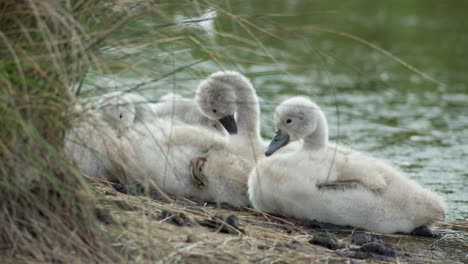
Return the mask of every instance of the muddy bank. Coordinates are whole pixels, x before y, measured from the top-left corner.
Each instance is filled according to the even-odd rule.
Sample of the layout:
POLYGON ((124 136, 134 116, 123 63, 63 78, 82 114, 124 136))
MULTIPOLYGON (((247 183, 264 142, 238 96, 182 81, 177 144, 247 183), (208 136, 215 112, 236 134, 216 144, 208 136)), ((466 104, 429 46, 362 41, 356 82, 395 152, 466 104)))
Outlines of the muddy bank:
POLYGON ((171 203, 167 203, 162 200, 124 194, 115 190, 109 185, 95 183, 95 187, 102 196, 97 207, 98 216, 102 219, 102 224, 113 242, 114 248, 123 254, 129 262, 139 262, 145 260, 158 262, 217 263, 243 262, 266 263, 366 263, 370 261, 378 263, 392 262, 407 263, 466 263, 468 259, 468 223, 462 222, 439 224, 436 233, 441 237, 433 238, 399 234, 389 235, 366 232, 345 227, 338 227, 312 221, 299 221, 295 219, 264 214, 251 209, 237 209, 224 206, 218 208, 209 204, 201 204, 185 199, 175 200, 171 203))

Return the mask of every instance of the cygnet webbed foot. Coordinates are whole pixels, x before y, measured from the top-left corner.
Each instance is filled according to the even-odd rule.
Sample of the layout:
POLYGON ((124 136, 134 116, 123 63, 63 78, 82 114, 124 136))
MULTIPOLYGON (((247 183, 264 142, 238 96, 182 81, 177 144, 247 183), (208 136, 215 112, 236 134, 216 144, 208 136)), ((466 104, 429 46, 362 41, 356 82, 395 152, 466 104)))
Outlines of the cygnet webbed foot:
POLYGON ((195 185, 199 188, 204 188, 208 183, 208 178, 204 175, 203 171, 203 167, 206 161, 207 161, 205 157, 194 157, 190 162, 190 166, 191 176, 194 181, 195 185))

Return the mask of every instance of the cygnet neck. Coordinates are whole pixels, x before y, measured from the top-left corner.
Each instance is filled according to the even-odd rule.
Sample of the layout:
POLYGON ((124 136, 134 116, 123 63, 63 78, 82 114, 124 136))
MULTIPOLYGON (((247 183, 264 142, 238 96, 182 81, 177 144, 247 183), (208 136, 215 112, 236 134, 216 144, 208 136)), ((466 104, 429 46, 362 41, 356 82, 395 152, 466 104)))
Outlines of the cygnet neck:
POLYGON ((254 136, 258 139, 260 139, 260 122, 259 118, 260 112, 259 104, 257 96, 255 90, 249 80, 237 73, 233 72, 224 72, 224 74, 220 76, 216 76, 223 80, 231 85, 234 91, 236 96, 237 112, 237 117, 236 121, 239 133, 240 134, 247 134, 250 136, 254 136))
POLYGON ((305 136, 304 138, 303 149, 309 151, 317 150, 325 148, 328 144, 328 125, 325 116, 323 112, 319 110, 316 114, 318 115, 316 127, 314 131, 310 134, 305 136))

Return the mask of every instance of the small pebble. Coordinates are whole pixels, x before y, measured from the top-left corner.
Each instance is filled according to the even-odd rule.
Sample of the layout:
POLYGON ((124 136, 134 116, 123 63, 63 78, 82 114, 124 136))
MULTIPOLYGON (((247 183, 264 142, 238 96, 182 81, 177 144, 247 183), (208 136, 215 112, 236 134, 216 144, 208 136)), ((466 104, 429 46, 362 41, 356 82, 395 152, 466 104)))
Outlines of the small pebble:
POLYGON ((233 227, 237 229, 239 226, 239 220, 237 216, 232 214, 230 215, 226 218, 226 223, 233 227))
POLYGON ((384 261, 388 259, 389 258, 376 254, 367 252, 359 251, 355 251, 350 254, 347 254, 347 257, 358 259, 368 259, 384 261))
POLYGON ((352 244, 353 244, 361 246, 367 243, 373 242, 377 239, 368 234, 364 233, 357 233, 352 236, 352 244))
POLYGON ((352 236, 352 243, 361 247, 358 250, 362 253, 356 253, 356 258, 370 258, 375 259, 380 258, 375 256, 375 254, 382 256, 389 257, 395 257, 397 254, 395 248, 390 244, 386 243, 381 240, 370 235, 365 233, 357 233, 352 236))
POLYGON ((309 243, 318 245, 334 250, 345 247, 344 243, 340 242, 335 236, 327 231, 324 232, 319 232, 315 234, 314 234, 313 238, 309 241, 309 243))
POLYGON ((163 210, 161 213, 161 218, 163 219, 167 219, 167 222, 174 224, 178 226, 187 226, 191 225, 191 221, 190 220, 185 214, 181 213, 172 212, 168 210, 163 210))
POLYGON ((442 237, 442 235, 440 234, 435 233, 432 231, 426 226, 420 226, 412 231, 410 234, 414 236, 419 236, 424 237, 433 238, 437 239, 442 237))
POLYGON ((379 240, 378 240, 368 243, 367 243, 361 246, 360 251, 378 254, 379 255, 390 257, 396 257, 396 253, 395 248, 391 245, 383 242, 379 240))

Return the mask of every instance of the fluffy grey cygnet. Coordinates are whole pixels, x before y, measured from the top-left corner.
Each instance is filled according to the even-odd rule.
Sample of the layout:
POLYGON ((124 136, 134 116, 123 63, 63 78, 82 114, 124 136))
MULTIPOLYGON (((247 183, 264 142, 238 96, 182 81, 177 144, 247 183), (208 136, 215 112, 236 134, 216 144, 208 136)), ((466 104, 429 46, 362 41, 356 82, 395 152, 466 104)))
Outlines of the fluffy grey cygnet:
POLYGON ((304 219, 316 220, 340 225, 350 225, 364 228, 371 231, 387 233, 402 232, 408 233, 420 226, 429 226, 435 222, 444 220, 445 212, 443 200, 436 194, 422 187, 385 162, 351 149, 337 151, 336 146, 328 142, 328 128, 324 113, 320 109, 318 105, 303 97, 295 97, 287 100, 277 107, 275 114, 275 124, 278 132, 270 144, 267 151, 270 156, 261 159, 249 177, 249 198, 255 208, 262 211, 283 214, 304 219), (294 151, 274 153, 291 141, 303 139, 302 147, 294 151), (331 178, 338 182, 343 180, 349 184, 337 189, 322 186, 331 178), (372 186, 374 180, 378 184, 383 179, 384 185, 376 191, 369 189, 368 185, 372 186))

